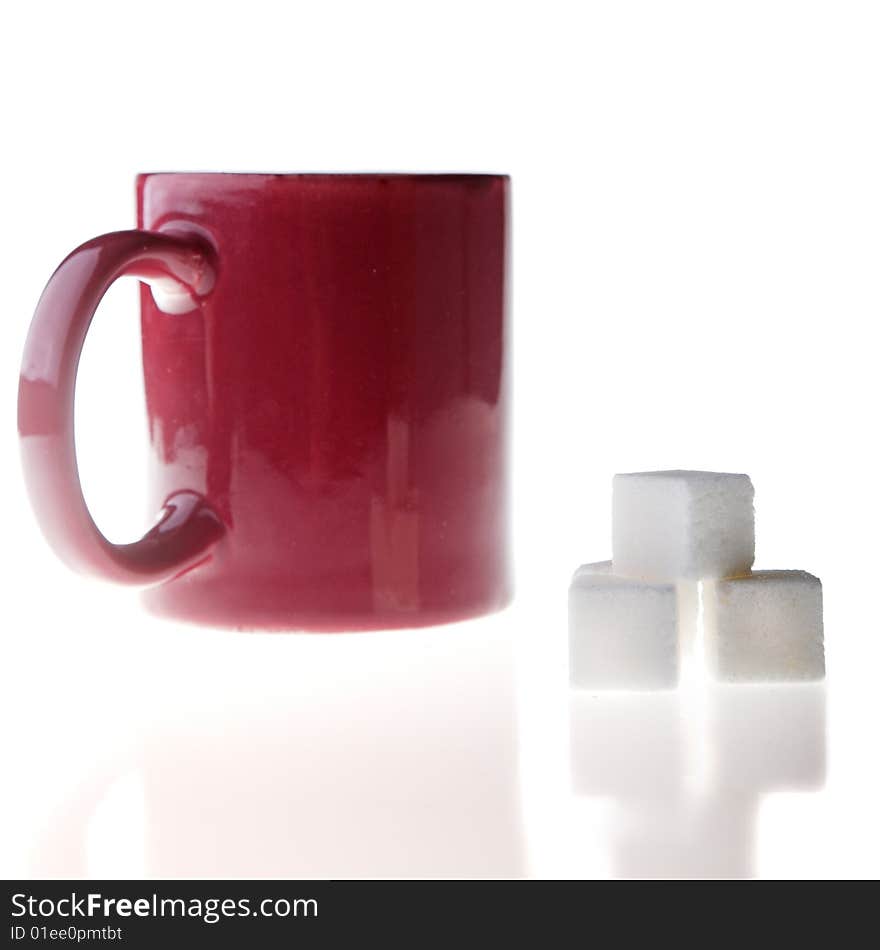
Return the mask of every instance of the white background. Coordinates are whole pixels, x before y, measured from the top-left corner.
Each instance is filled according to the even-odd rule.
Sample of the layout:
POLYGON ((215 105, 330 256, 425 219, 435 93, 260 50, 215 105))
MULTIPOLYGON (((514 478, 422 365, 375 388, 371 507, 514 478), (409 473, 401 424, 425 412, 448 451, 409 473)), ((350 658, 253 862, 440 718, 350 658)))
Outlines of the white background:
MULTIPOLYGON (((880 868, 878 728, 877 505, 878 320, 880 308, 880 9, 869 2, 459 3, 153 3, 6 4, 0 25, 2 267, 5 305, 0 330, 4 465, 0 846, 3 874, 66 873, 458 873, 607 874, 619 867, 604 832, 603 808, 576 802, 567 780, 564 588, 575 564, 610 556, 610 482, 614 472, 677 468, 749 472, 757 489, 758 567, 805 568, 824 580, 828 678, 826 775, 813 789, 761 795, 742 866, 769 875, 876 876, 880 868), (517 561, 519 599, 512 611, 453 631, 368 638, 241 637, 159 623, 142 615, 135 595, 71 576, 48 552, 27 506, 18 465, 13 421, 18 362, 31 311, 50 271, 71 248, 97 233, 134 226, 134 176, 139 170, 495 170, 513 175, 517 561), (326 808, 313 862, 292 863, 261 840, 260 814, 293 823, 284 795, 311 782, 299 810, 326 808), (405 733, 354 768, 365 742, 416 708, 424 735, 472 734, 489 721, 493 752, 405 733), (424 778, 423 818, 390 819, 401 782, 413 802, 413 770, 424 778), (167 826, 195 821, 205 814, 204 837, 169 851, 167 826), (485 847, 473 831, 498 814, 494 795, 513 816, 485 847), (313 736, 332 751, 322 760, 302 732, 333 719, 340 731, 313 736), (433 827, 467 829, 442 858, 433 827), (192 765, 207 733, 216 739, 213 756, 192 765), (474 674, 474 644, 482 644, 486 683, 474 674), (499 861, 481 868, 479 855, 494 847, 499 861), (576 854, 565 842, 579 820, 576 854), (429 690, 428 713, 412 685, 429 690), (365 842, 364 822, 382 830, 365 842), (371 804, 358 800, 366 780, 371 804)), ((145 432, 134 287, 124 282, 110 291, 86 346, 76 400, 80 465, 92 512, 111 538, 131 538, 143 528, 145 432)))

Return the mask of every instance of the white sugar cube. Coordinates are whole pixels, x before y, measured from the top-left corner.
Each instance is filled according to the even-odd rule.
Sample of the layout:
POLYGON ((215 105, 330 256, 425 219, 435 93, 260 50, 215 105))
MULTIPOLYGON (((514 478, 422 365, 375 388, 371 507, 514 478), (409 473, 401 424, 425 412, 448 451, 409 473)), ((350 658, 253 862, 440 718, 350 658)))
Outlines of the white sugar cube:
POLYGON ((590 570, 597 565, 585 565, 573 578, 569 591, 570 678, 572 686, 587 689, 655 689, 675 686, 678 679, 677 602, 675 585, 648 583, 590 570))
POLYGON ((822 608, 822 588, 819 579, 803 571, 760 571, 746 576, 707 583, 704 588, 704 610, 707 657, 713 673, 721 680, 760 682, 821 679, 825 674, 822 608))
POLYGON ((612 573, 612 562, 609 560, 600 562, 587 563, 578 567, 573 576, 572 583, 576 582, 581 577, 599 574, 600 575, 607 575, 612 573))
POLYGON ((754 562, 754 489, 748 475, 685 471, 669 471, 615 475, 613 485, 613 562, 615 574, 654 580, 703 579, 734 576, 748 572, 754 562))

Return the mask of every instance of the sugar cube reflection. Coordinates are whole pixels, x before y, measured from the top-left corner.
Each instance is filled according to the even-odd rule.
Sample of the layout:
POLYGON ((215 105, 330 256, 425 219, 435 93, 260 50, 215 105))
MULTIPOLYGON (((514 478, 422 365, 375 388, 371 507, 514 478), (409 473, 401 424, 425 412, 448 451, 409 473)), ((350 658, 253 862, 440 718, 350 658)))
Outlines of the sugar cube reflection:
POLYGON ((824 684, 730 685, 691 682, 674 693, 615 693, 573 694, 570 704, 572 789, 576 796, 600 797, 614 802, 608 843, 614 875, 626 877, 747 877, 755 874, 755 822, 762 797, 775 791, 817 789, 825 779, 825 721, 826 693, 824 684))

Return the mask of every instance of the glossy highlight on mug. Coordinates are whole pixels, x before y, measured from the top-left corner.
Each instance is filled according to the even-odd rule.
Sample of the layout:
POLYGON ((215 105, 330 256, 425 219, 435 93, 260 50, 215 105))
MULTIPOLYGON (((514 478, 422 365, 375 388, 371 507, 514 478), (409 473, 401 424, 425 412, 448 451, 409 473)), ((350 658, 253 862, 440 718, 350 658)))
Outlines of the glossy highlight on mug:
POLYGON ((510 598, 508 527, 508 378, 506 308, 508 181, 504 176, 436 175, 255 175, 185 173, 141 176, 138 180, 138 231, 96 239, 91 273, 53 277, 33 323, 22 376, 21 428, 29 487, 44 531, 68 564, 117 580, 146 585, 146 604, 160 615, 239 628, 334 630, 426 625, 471 617, 503 606, 510 598), (141 293, 144 368, 151 447, 151 504, 166 513, 158 528, 133 545, 109 545, 91 521, 79 491, 72 437, 72 393, 78 354, 94 309, 111 281, 125 272, 153 280, 141 293), (194 283, 177 258, 160 266, 107 261, 124 240, 183 248, 210 264, 194 283), (40 363, 41 352, 61 353, 53 372, 40 363))

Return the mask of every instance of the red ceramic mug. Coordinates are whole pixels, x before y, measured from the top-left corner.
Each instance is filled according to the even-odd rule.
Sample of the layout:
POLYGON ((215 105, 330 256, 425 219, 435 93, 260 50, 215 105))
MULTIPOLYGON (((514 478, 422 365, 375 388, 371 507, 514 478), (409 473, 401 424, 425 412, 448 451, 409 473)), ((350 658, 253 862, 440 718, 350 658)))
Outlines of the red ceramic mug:
POLYGON ((38 520, 55 551, 74 569, 144 588, 147 606, 159 615, 240 628, 336 630, 427 625, 471 617, 502 607, 509 599, 507 434, 509 375, 505 310, 509 179, 484 175, 290 175, 181 173, 140 176, 137 183, 138 230, 103 235, 77 248, 58 268, 42 295, 27 339, 20 381, 19 423, 26 480, 38 520), (82 498, 74 449, 73 402, 78 359, 91 318, 110 283, 125 274, 141 278, 143 359, 151 446, 151 502, 160 516, 145 537, 130 544, 112 544, 97 529, 82 498))

